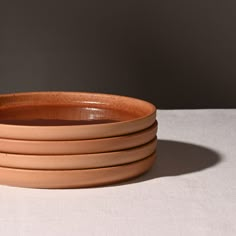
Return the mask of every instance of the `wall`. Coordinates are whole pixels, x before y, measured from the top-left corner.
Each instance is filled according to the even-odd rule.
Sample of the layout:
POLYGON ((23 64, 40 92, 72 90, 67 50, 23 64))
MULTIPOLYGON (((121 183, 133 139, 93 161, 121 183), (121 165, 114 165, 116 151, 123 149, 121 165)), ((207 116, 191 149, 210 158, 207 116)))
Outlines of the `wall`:
POLYGON ((236 1, 191 0, 127 1, 17 1, 0 1, 0 93, 47 90, 89 91, 121 94, 145 99, 154 103, 160 108, 164 109, 175 108, 223 108, 236 107, 236 64, 236 1))

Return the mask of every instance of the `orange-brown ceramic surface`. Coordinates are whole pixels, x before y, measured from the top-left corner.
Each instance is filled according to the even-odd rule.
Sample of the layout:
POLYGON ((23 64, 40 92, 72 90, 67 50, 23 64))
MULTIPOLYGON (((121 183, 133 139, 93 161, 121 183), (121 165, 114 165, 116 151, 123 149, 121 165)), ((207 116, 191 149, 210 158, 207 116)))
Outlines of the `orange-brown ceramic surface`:
POLYGON ((126 180, 137 176, 142 174, 150 169, 154 162, 156 157, 156 152, 148 157, 139 161, 131 163, 118 166, 92 169, 76 170, 31 170, 8 168, 0 167, 0 184, 5 185, 24 187, 35 188, 71 188, 92 187, 106 185, 126 180))
POLYGON ((0 138, 31 140, 67 140, 90 139, 117 136, 132 133, 146 128, 152 125, 156 119, 156 109, 154 105, 146 101, 130 97, 108 94, 89 93, 77 92, 36 92, 32 93, 18 93, 14 94, 0 95, 0 138))
POLYGON ((121 150, 136 147, 143 144, 147 143, 153 139, 156 135, 157 131, 157 123, 155 122, 152 126, 142 131, 137 132, 132 134, 114 137, 97 139, 84 140, 62 141, 38 141, 20 140, 4 139, 0 138, 0 152, 20 154, 52 155, 75 154, 95 153, 121 150))
POLYGON ((17 168, 28 169, 57 169, 55 170, 64 169, 79 169, 98 168, 103 167, 114 166, 128 163, 140 160, 150 155, 155 151, 157 144, 157 138, 148 143, 144 145, 138 147, 120 151, 115 152, 97 153, 91 154, 69 155, 24 155, 5 153, 0 153, 0 166, 5 167, 17 168))

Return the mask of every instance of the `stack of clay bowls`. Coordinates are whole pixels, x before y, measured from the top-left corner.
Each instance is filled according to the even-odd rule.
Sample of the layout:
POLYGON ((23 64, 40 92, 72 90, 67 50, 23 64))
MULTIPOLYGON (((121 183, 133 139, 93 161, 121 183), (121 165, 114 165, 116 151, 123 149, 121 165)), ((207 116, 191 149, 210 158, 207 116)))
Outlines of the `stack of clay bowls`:
POLYGON ((38 188, 74 188, 100 186, 114 183, 126 180, 142 174, 151 168, 156 158, 157 135, 157 128, 156 109, 154 105, 146 101, 134 98, 110 94, 87 93, 81 92, 33 92, 28 93, 21 93, 0 95, 0 184, 5 185, 38 188))

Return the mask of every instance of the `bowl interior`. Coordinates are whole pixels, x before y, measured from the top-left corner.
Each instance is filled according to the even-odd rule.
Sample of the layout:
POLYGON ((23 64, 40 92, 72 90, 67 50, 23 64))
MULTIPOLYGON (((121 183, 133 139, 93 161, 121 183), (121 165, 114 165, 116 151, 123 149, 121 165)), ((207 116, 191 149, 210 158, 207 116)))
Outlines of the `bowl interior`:
POLYGON ((146 116, 152 113, 155 109, 148 103, 138 99, 113 95, 95 94, 85 93, 49 92, 41 93, 29 93, 14 95, 10 95, 0 96, 0 124, 24 125, 33 126, 52 126, 75 125, 97 124, 118 122, 131 120, 146 116))
POLYGON ((55 106, 55 105, 39 105, 35 106, 22 106, 14 108, 7 109, 1 110, 0 115, 0 123, 4 124, 27 125, 53 126, 60 125, 83 125, 90 124, 109 123, 122 121, 129 120, 136 118, 135 114, 130 113, 119 110, 112 109, 96 108, 87 106, 85 107, 80 106, 62 105, 55 106))

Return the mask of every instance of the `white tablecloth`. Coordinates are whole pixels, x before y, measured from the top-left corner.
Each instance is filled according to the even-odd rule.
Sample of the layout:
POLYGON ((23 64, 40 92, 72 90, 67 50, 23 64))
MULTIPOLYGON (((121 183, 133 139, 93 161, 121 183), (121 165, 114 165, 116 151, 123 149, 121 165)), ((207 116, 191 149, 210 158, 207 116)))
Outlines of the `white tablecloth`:
POLYGON ((217 236, 236 236, 236 110, 211 110, 159 110, 157 115, 159 123, 158 139, 158 158, 153 168, 147 174, 128 182, 107 187, 84 189, 62 190, 50 190, 28 189, 4 186, 0 186, 0 236, 6 236, 10 235, 35 236, 39 235, 46 236, 72 236, 76 235, 121 236, 164 236, 168 235, 175 236, 200 236, 204 235, 217 236))

